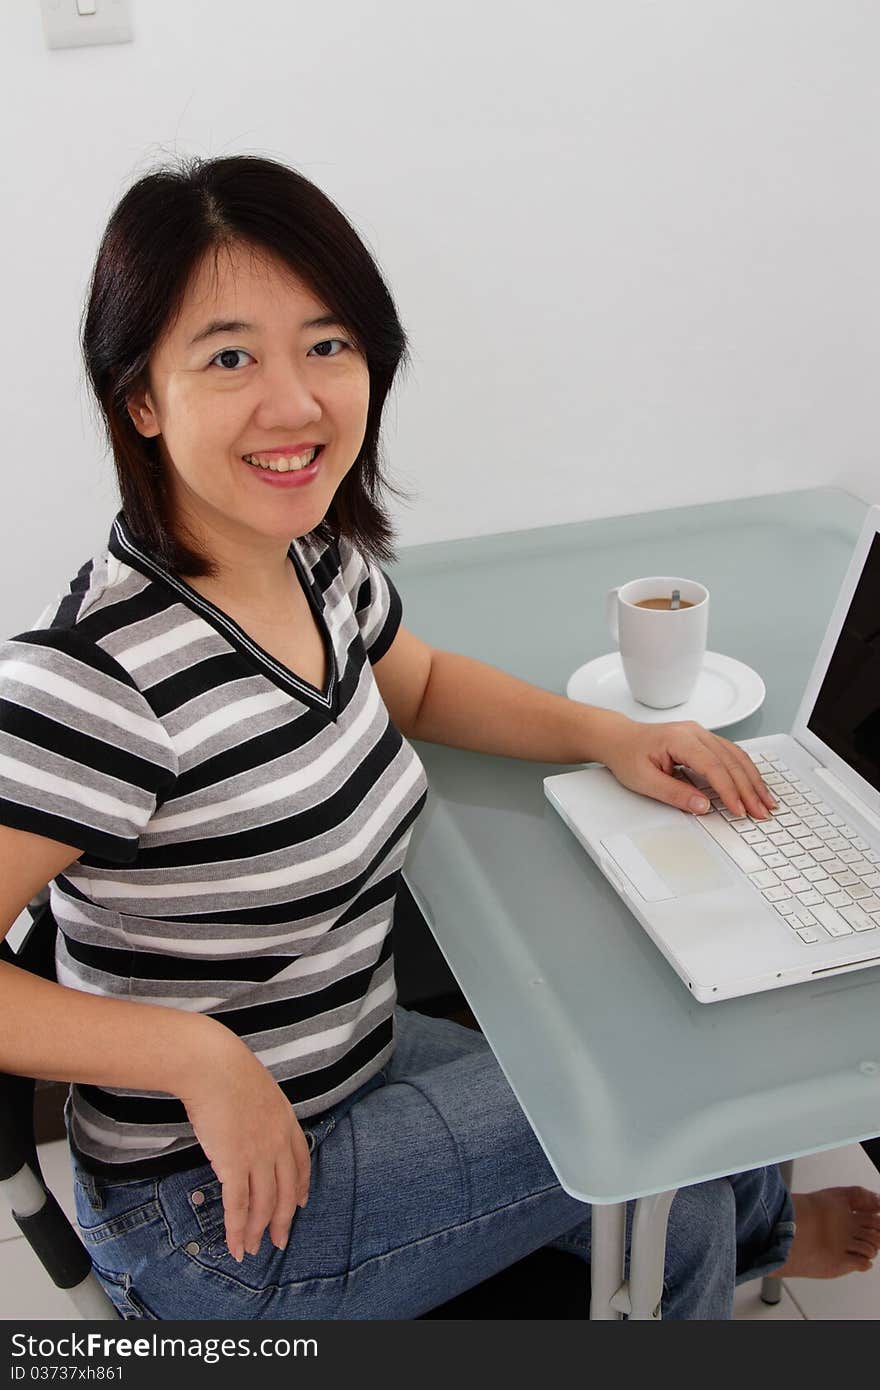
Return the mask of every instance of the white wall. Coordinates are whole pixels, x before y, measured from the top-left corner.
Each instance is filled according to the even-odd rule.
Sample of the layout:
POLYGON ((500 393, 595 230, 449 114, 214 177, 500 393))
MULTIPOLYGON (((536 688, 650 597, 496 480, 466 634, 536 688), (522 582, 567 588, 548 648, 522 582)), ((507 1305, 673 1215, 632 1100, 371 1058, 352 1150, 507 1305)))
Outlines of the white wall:
POLYGON ((341 204, 380 261, 412 339, 416 368, 393 401, 385 436, 393 475, 419 495, 398 517, 405 544, 829 483, 876 501, 878 334, 878 6, 870 0, 478 0, 341 0, 309 6, 282 0, 132 0, 136 38, 131 45, 49 52, 44 46, 38 0, 5 0, 0 21, 4 178, 2 384, 6 458, 0 538, 4 560, 0 633, 25 628, 85 559, 102 546, 119 502, 86 402, 76 339, 84 289, 104 219, 127 185, 167 153, 266 153, 291 163, 341 204))

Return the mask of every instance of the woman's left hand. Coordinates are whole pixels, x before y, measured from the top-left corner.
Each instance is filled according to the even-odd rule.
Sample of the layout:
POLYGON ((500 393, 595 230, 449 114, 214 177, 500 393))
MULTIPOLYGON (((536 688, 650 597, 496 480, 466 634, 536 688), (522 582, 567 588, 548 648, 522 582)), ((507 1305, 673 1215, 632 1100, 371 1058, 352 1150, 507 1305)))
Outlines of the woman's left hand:
POLYGON ((701 814, 709 809, 707 798, 687 781, 672 775, 677 764, 686 766, 710 783, 733 814, 765 819, 777 803, 749 756, 735 744, 712 733, 694 721, 648 724, 630 720, 628 725, 616 730, 604 763, 623 786, 691 813, 701 814))

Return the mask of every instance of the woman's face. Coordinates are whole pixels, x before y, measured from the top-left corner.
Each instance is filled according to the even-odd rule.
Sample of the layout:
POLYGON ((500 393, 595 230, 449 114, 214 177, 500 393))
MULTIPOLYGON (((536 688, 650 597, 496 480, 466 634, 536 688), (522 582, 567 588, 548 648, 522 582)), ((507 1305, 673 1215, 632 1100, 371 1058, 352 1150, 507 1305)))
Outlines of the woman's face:
POLYGON ((220 557, 261 543, 273 550, 314 529, 324 517, 341 482, 354 463, 364 439, 369 400, 369 376, 365 359, 341 324, 310 326, 309 321, 327 316, 327 310, 281 262, 241 244, 204 259, 186 290, 181 312, 160 339, 149 361, 149 387, 128 400, 129 413, 141 434, 159 438, 175 517, 220 557), (300 472, 263 470, 258 463, 299 461, 303 444, 323 445, 314 463, 300 472))

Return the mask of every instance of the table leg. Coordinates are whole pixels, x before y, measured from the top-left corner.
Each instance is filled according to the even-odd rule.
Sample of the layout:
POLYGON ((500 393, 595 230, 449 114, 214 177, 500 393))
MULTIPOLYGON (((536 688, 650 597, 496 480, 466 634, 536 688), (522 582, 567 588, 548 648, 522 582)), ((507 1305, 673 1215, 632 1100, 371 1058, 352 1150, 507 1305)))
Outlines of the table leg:
MULTIPOLYGON (((763 1278, 761 1286, 761 1299, 766 1304, 775 1305, 780 1302, 782 1294, 782 1280, 772 1275, 768 1275, 763 1278)), ((779 1169, 783 1180, 790 1191, 792 1186, 794 1164, 792 1160, 779 1164, 779 1169)))
POLYGON ((659 1320, 664 1273, 666 1232, 669 1212, 675 1194, 673 1190, 639 1199, 636 1203, 632 1233, 629 1281, 624 1280, 626 1204, 591 1207, 592 1232, 590 1268, 591 1288, 590 1320, 616 1320, 626 1314, 630 1320, 659 1320))
POLYGON ((676 1193, 675 1189, 639 1199, 636 1204, 631 1243, 629 1291, 631 1310, 629 1314, 630 1320, 659 1320, 661 1316, 660 1308, 663 1286, 667 1224, 669 1212, 676 1193))
POLYGON ((625 1228, 626 1204, 607 1205, 594 1205, 591 1210, 591 1240, 590 1273, 591 1294, 589 1315, 591 1320, 619 1320, 623 1313, 612 1306, 611 1300, 623 1286, 625 1251, 625 1228))

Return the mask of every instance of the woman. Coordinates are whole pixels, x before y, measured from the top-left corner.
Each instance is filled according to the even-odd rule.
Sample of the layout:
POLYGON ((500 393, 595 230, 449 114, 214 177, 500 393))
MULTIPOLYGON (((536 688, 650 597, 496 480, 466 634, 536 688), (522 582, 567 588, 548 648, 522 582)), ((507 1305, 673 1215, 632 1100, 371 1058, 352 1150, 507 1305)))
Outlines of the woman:
MULTIPOLYGON (((482 1036, 455 1024, 396 1009, 390 927, 402 863, 427 782, 410 737, 544 761, 604 761, 626 786, 688 809, 686 789, 668 774, 678 762, 704 773, 730 806, 765 816, 773 800, 745 753, 693 724, 643 725, 539 691, 481 664, 432 649, 400 625, 401 601, 377 561, 392 558, 378 462, 381 410, 406 351, 405 337, 378 269, 346 219, 315 186, 274 161, 231 157, 158 172, 135 183, 111 216, 97 259, 83 331, 86 362, 113 448, 123 502, 104 552, 89 561, 32 628, 3 646, 0 835, 5 929, 47 882, 59 931, 56 985, 2 966, 3 1069, 74 1081, 67 1112, 81 1228, 99 1275, 123 1315, 162 1318, 413 1318, 545 1243, 589 1254, 589 1209, 561 1190, 482 1036)), ((671 1209, 663 1315, 670 1317, 729 1317, 735 1280, 785 1266, 789 1273, 868 1268, 880 1241, 876 1198, 858 1188, 801 1199, 794 1245, 792 1201, 773 1168, 682 1191, 671 1209)))

